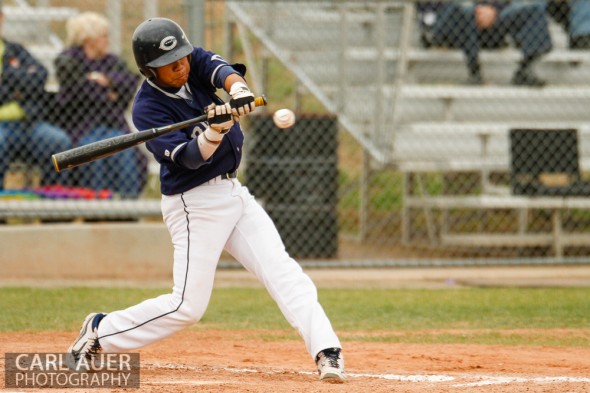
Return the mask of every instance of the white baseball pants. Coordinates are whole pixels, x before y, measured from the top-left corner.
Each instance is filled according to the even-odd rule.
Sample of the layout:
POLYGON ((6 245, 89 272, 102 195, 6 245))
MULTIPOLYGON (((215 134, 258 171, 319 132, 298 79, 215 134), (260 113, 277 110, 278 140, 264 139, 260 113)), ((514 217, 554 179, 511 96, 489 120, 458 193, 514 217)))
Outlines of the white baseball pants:
POLYGON ((224 248, 264 285, 290 324, 300 333, 312 358, 320 351, 326 348, 342 346, 318 300, 316 287, 297 262, 288 255, 274 223, 246 188, 236 179, 222 179, 218 177, 185 193, 162 197, 162 212, 174 245, 173 288, 171 293, 147 300, 126 309, 109 313, 100 323, 98 331, 100 344, 105 352, 120 352, 140 348, 188 327, 200 320, 207 308, 212 291, 217 263, 224 248))

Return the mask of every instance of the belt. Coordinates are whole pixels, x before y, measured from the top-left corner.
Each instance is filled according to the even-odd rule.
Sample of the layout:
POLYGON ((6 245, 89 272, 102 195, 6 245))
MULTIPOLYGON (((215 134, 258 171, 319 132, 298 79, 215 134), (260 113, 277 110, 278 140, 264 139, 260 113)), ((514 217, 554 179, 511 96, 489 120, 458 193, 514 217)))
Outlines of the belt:
POLYGON ((227 173, 220 175, 221 177, 221 179, 232 179, 237 178, 238 172, 237 174, 237 169, 236 171, 227 173))

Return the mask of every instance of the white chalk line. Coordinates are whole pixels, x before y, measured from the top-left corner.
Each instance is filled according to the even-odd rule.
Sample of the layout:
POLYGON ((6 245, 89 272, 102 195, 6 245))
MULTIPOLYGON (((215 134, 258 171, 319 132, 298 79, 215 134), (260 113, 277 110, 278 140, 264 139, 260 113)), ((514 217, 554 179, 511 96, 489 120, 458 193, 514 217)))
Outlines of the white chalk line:
MULTIPOLYGON (((402 382, 425 383, 441 383, 462 380, 469 380, 478 379, 474 382, 458 383, 453 384, 454 387, 471 387, 520 383, 548 384, 557 383, 590 383, 590 378, 562 376, 522 377, 493 376, 483 375, 461 375, 457 376, 447 375, 422 374, 414 375, 388 374, 353 373, 347 373, 348 378, 366 378, 381 379, 402 382)), ((219 371, 223 371, 240 374, 241 373, 256 373, 269 375, 290 373, 301 375, 317 375, 317 372, 295 371, 290 372, 286 370, 262 370, 253 368, 213 367, 198 367, 186 365, 169 363, 163 364, 152 363, 145 365, 157 369, 187 370, 194 371, 204 371, 208 370, 219 371)), ((193 384, 199 381, 186 381, 193 384)), ((182 383, 182 381, 177 381, 176 383, 182 383)))
POLYGON ((198 386, 219 385, 227 383, 223 381, 214 381, 192 380, 156 380, 158 381, 146 382, 142 382, 142 385, 150 385, 154 386, 161 385, 180 385, 184 386, 185 385, 198 386))
POLYGON ((531 378, 513 377, 499 377, 485 376, 483 380, 475 382, 453 385, 457 387, 471 387, 495 385, 518 383, 525 383, 532 382, 538 384, 563 383, 590 383, 590 378, 566 377, 562 376, 548 377, 535 377, 531 378))

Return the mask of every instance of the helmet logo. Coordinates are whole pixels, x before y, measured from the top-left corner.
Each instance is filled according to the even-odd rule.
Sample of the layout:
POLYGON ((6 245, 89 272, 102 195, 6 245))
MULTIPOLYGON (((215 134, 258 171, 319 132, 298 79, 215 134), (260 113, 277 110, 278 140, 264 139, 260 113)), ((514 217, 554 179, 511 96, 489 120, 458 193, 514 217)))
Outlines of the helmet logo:
POLYGON ((159 48, 160 49, 167 51, 171 50, 176 47, 177 43, 177 38, 174 36, 168 36, 164 38, 163 38, 160 43, 159 48))

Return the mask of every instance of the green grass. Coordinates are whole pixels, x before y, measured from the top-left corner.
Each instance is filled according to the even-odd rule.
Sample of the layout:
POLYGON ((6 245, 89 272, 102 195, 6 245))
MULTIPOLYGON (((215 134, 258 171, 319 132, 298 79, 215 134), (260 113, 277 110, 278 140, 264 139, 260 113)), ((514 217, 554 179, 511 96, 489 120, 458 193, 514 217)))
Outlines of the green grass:
MULTIPOLYGON (((320 300, 337 331, 350 339, 369 341, 439 343, 479 343, 484 344, 590 346, 590 332, 571 335, 559 333, 544 334, 542 329, 590 329, 590 288, 464 288, 432 290, 420 289, 342 289, 320 290, 320 300), (524 329, 536 329, 527 334, 524 329)), ((84 316, 91 311, 112 311, 133 305, 145 299, 167 293, 167 289, 108 288, 8 288, 0 288, 0 331, 77 330, 84 316)), ((264 337, 272 340, 297 337, 264 289, 238 288, 215 288, 207 313, 195 329, 265 329, 264 337)))

